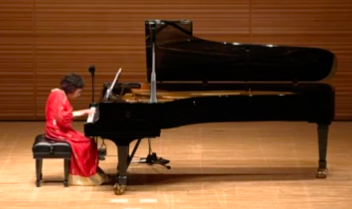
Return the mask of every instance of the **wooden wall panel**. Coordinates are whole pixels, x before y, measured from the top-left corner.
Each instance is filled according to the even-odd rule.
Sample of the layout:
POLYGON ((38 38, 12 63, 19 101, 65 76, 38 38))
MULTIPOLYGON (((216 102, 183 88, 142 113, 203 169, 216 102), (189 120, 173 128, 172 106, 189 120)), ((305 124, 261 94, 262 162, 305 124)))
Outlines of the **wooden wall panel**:
POLYGON ((351 2, 346 0, 330 1, 313 0, 309 1, 301 0, 288 0, 284 1, 276 0, 252 0, 250 5, 251 19, 251 43, 271 43, 285 45, 293 45, 313 47, 318 47, 330 50, 337 55, 338 63, 338 69, 333 79, 328 82, 334 85, 337 91, 336 98, 336 104, 337 118, 344 119, 352 119, 352 63, 351 59, 352 55, 352 6, 351 2))
POLYGON ((310 1, 248 0, 222 0, 214 1, 186 0, 164 2, 160 0, 143 1, 139 0, 126 1, 110 0, 64 0, 60 1, 50 0, 0 0, 0 86, 0 119, 43 119, 45 102, 50 89, 57 87, 62 76, 70 72, 75 72, 83 75, 86 81, 86 87, 81 98, 73 103, 75 108, 86 108, 91 100, 91 81, 88 67, 93 64, 96 66, 96 98, 97 100, 103 82, 112 80, 119 67, 123 67, 122 81, 146 82, 145 65, 144 23, 145 19, 191 19, 194 25, 194 35, 208 40, 249 43, 264 43, 321 47, 331 50, 337 54, 339 61, 339 67, 335 78, 329 82, 335 85, 337 90, 336 110, 338 119, 352 119, 352 81, 351 62, 352 44, 351 32, 352 22, 352 4, 345 0, 310 1))
POLYGON ((18 1, 2 0, 0 2, 0 119, 29 119, 34 118, 35 106, 35 98, 33 94, 34 90, 34 72, 35 68, 34 51, 34 33, 33 26, 34 22, 33 17, 33 1, 23 0, 18 1))
POLYGON ((233 3, 229 1, 223 1, 207 4, 196 0, 167 3, 156 1, 132 1, 125 3, 110 0, 100 1, 68 1, 38 0, 36 4, 36 28, 37 100, 37 118, 43 117, 44 113, 43 109, 45 100, 49 89, 55 87, 63 74, 70 72, 76 72, 85 76, 87 87, 79 101, 74 101, 75 108, 86 108, 91 100, 91 81, 87 69, 93 63, 96 67, 96 89, 97 100, 103 81, 112 81, 118 69, 122 66, 124 71, 120 79, 128 81, 146 82, 146 77, 144 21, 148 19, 190 19, 194 21, 194 32, 206 38, 218 40, 229 38, 236 40, 249 41, 249 18, 248 14, 249 2, 243 0, 233 3))

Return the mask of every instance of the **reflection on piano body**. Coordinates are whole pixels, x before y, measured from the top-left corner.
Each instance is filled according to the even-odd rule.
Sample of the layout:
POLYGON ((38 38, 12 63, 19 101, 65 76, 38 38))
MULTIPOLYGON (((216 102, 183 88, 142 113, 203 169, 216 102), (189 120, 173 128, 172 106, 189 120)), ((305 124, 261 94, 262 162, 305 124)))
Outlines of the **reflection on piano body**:
MULTIPOLYGON (((127 182, 126 172, 136 149, 141 139, 159 137, 162 129, 200 123, 240 121, 303 121, 317 124, 318 134, 319 156, 317 177, 326 178, 326 156, 328 132, 328 128, 334 117, 334 111, 335 95, 333 87, 321 81, 332 76, 336 67, 335 54, 323 49, 304 47, 245 44, 209 41, 195 37, 192 33, 192 22, 187 20, 181 21, 171 21, 149 20, 145 22, 147 74, 148 85, 144 87, 137 83, 118 83, 113 89, 113 93, 107 100, 103 100, 94 105, 97 113, 83 126, 86 136, 98 136, 102 138, 112 140, 118 147, 118 181, 115 185, 115 193, 120 195, 124 192, 127 182), (156 75, 157 90, 155 95, 158 102, 151 103, 151 75, 154 67, 156 75), (139 141, 130 155, 129 144, 135 140, 139 141), (155 61, 153 61, 153 51, 155 56, 155 61)), ((104 83, 102 96, 109 87, 110 83, 104 83)))

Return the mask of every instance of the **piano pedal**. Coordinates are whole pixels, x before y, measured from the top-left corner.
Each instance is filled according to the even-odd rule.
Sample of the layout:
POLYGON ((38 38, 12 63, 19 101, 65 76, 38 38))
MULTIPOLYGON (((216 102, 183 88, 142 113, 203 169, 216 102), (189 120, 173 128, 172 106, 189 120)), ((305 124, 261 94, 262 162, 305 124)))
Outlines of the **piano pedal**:
POLYGON ((99 148, 98 150, 99 160, 103 160, 101 161, 105 160, 105 159, 107 152, 105 146, 104 148, 99 148))

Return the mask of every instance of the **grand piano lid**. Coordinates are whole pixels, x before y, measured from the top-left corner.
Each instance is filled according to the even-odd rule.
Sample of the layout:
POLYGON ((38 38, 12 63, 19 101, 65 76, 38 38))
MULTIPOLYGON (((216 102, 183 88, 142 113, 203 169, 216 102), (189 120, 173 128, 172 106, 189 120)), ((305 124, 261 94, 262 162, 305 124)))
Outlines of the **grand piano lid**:
POLYGON ((156 80, 160 82, 193 82, 218 82, 248 81, 261 82, 304 81, 308 82, 324 80, 333 75, 336 68, 336 59, 334 54, 327 50, 316 48, 288 46, 263 45, 210 41, 195 37, 192 33, 192 22, 188 20, 173 21, 157 20, 145 20, 147 78, 150 83, 152 67, 152 40, 155 40, 156 45, 155 54, 155 62, 156 80), (154 39, 152 38, 153 30, 155 31, 154 39))

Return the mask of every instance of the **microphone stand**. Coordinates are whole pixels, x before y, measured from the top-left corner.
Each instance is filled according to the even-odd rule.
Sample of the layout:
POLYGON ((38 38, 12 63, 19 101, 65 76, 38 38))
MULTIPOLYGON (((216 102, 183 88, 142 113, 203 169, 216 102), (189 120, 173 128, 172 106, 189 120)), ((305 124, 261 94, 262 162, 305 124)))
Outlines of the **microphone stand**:
MULTIPOLYGON (((151 33, 152 53, 152 64, 151 83, 151 90, 150 88, 151 94, 149 103, 157 103, 156 85, 156 81, 155 62, 155 48, 156 46, 155 33, 157 21, 156 23, 155 21, 151 23, 151 33)), ((157 155, 154 151, 153 153, 151 147, 151 141, 148 137, 149 153, 146 158, 141 158, 138 163, 146 163, 151 165, 155 164, 159 164, 166 167, 166 168, 170 169, 171 167, 167 165, 166 164, 170 162, 169 160, 161 158, 162 157, 157 157, 157 155)))
MULTIPOLYGON (((92 102, 90 106, 95 106, 94 98, 95 98, 95 67, 94 65, 91 65, 88 70, 91 74, 92 80, 92 102)), ((105 160, 106 153, 106 147, 103 139, 102 146, 98 149, 99 159, 101 160, 105 160)), ((96 137, 94 137, 95 142, 98 144, 98 138, 96 137)))
POLYGON ((92 105, 94 105, 94 96, 95 98, 94 94, 95 86, 94 87, 95 83, 94 79, 95 77, 95 66, 93 65, 91 65, 88 70, 91 74, 92 80, 92 105))

